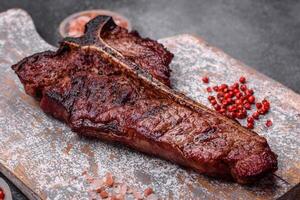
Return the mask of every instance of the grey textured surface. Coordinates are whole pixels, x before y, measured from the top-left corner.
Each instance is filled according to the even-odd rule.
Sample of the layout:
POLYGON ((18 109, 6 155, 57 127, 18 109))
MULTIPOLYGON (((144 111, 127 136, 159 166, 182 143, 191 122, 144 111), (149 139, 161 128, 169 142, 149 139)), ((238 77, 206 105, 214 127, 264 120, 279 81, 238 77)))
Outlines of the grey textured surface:
POLYGON ((108 171, 110 171, 130 185, 143 189, 148 186, 152 186, 159 196, 167 198, 171 196, 176 199, 206 198, 213 199, 251 199, 255 198, 266 199, 272 199, 280 196, 299 183, 300 172, 299 139, 300 102, 298 95, 279 84, 245 66, 217 49, 210 46, 202 40, 188 35, 183 35, 160 40, 176 55, 171 66, 173 70, 172 83, 175 88, 184 92, 189 96, 207 105, 205 87, 199 80, 200 74, 206 74, 211 77, 212 83, 233 81, 242 74, 246 74, 252 80, 249 84, 256 89, 258 98, 266 96, 272 103, 272 112, 266 116, 274 121, 274 126, 270 129, 266 129, 262 124, 258 125, 256 131, 267 138, 271 147, 279 156, 279 169, 276 174, 286 180, 288 183, 271 176, 265 178, 256 185, 251 187, 210 179, 162 160, 147 156, 120 146, 108 144, 98 141, 80 138, 70 131, 67 126, 47 116, 40 110, 37 102, 25 94, 20 82, 10 68, 11 64, 32 53, 47 49, 52 48, 38 36, 28 15, 20 10, 11 10, 5 13, 0 14, 0 70, 2 74, 0 81, 0 141, 0 170, 7 176, 28 196, 32 198, 38 197, 47 199, 84 199, 88 197, 91 186, 82 173, 86 171, 93 177, 100 177, 108 171))
POLYGON ((227 53, 250 66, 267 75, 300 93, 300 1, 296 0, 192 0, 185 1, 181 0, 116 0, 112 1, 102 0, 53 0, 49 1, 39 0, 0 0, 0 11, 15 7, 19 7, 28 11, 33 18, 39 32, 44 39, 52 44, 56 45, 59 39, 58 28, 59 23, 67 16, 75 12, 90 9, 109 9, 120 13, 129 18, 136 29, 144 35, 157 39, 183 33, 194 33, 201 36, 210 43, 222 49, 227 53))

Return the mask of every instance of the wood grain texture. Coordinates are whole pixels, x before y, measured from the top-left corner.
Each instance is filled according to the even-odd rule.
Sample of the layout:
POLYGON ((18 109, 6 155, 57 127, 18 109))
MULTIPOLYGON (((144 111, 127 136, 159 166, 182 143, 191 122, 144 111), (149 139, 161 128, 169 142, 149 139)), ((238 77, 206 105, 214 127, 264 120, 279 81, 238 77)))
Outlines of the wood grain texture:
POLYGON ((22 86, 10 66, 24 57, 37 52, 54 48, 42 40, 37 33, 30 17, 22 10, 14 9, 0 14, 0 87, 0 170, 9 178, 31 199, 87 199, 92 196, 88 191, 92 188, 84 175, 86 171, 92 177, 102 177, 108 170, 128 184, 141 190, 151 186, 161 198, 186 199, 272 199, 280 197, 294 187, 299 186, 300 178, 300 96, 280 84, 262 75, 227 55, 218 49, 210 46, 203 40, 190 35, 181 35, 160 40, 176 55, 172 64, 172 86, 194 99, 208 106, 206 86, 201 83, 201 76, 208 75, 211 79, 211 84, 218 84, 224 82, 231 83, 241 75, 245 75, 250 79, 249 85, 255 89, 257 98, 267 97, 272 103, 272 110, 256 127, 255 131, 266 137, 273 151, 278 154, 279 169, 275 174, 285 180, 272 176, 266 177, 254 186, 241 186, 237 184, 208 178, 168 162, 139 153, 118 145, 79 137, 64 124, 44 114, 40 109, 37 102, 25 94, 22 86), (264 120, 273 119, 274 125, 268 129, 263 126, 264 120))

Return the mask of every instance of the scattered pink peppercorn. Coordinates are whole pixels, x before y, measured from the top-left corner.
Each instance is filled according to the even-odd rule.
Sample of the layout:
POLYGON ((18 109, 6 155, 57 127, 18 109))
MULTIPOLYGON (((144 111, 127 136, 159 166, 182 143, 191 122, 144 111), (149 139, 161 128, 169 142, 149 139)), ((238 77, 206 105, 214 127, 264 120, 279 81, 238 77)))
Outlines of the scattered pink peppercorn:
MULTIPOLYGON (((215 96, 211 95, 207 98, 216 111, 230 118, 235 119, 243 119, 247 118, 247 123, 246 127, 250 129, 254 129, 255 120, 259 120, 260 116, 265 115, 270 110, 270 105, 269 101, 265 99, 261 102, 257 102, 254 94, 254 90, 247 87, 246 81, 246 77, 240 76, 239 81, 229 85, 224 83, 211 87, 206 88, 207 92, 211 93, 215 92, 216 94, 215 96), (251 113, 253 114, 248 114, 246 110, 250 111, 253 109, 257 109, 251 113), (256 105, 252 107, 251 104, 256 105)), ((202 79, 204 83, 209 83, 208 77, 203 77, 202 79)), ((265 125, 268 127, 272 125, 272 121, 268 120, 265 125)))
POLYGON ((241 84, 242 82, 243 84, 246 83, 246 78, 243 76, 241 76, 239 80, 241 84))
POLYGON ((273 122, 271 120, 267 120, 266 123, 267 128, 268 127, 272 126, 273 122))
POLYGON ((212 88, 211 87, 207 87, 207 92, 211 93, 212 92, 212 88))
POLYGON ((206 76, 202 78, 203 83, 209 83, 209 78, 206 76))

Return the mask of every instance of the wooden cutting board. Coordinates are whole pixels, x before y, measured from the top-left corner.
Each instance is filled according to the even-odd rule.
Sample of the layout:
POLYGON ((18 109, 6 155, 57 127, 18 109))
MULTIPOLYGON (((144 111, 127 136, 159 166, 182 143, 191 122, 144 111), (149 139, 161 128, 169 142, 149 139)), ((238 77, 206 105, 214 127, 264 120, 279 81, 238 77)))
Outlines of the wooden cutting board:
POLYGON ((225 82, 232 83, 241 75, 245 75, 249 80, 249 85, 254 88, 259 99, 267 97, 272 104, 271 112, 262 118, 261 123, 257 124, 255 131, 267 138, 272 150, 278 154, 279 168, 275 176, 266 177, 253 186, 244 186, 234 183, 211 179, 188 170, 166 161, 145 155, 121 146, 105 143, 98 140, 90 140, 79 137, 64 124, 44 114, 40 109, 37 102, 25 94, 22 86, 10 66, 24 57, 44 50, 55 49, 40 38, 35 29, 32 20, 27 13, 19 9, 13 9, 0 14, 0 159, 0 170, 31 199, 86 199, 91 198, 91 184, 87 179, 87 174, 95 179, 100 178, 109 170, 116 178, 141 191, 150 185, 153 189, 160 198, 170 199, 275 199, 285 194, 291 197, 299 192, 300 168, 300 96, 277 82, 259 73, 230 57, 220 50, 209 45, 198 37, 187 35, 181 35, 159 40, 176 56, 171 64, 172 72, 172 82, 173 88, 208 106, 206 86, 201 83, 201 77, 205 75, 209 76, 213 85, 225 82), (272 119, 274 125, 267 129, 263 123, 268 119, 272 119))

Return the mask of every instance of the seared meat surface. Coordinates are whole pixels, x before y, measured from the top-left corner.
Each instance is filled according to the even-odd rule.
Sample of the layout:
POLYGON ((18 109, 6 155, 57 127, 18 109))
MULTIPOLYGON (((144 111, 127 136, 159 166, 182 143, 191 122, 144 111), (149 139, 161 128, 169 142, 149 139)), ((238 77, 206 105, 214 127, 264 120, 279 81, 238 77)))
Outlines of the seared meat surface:
POLYGON ((109 32, 105 32, 105 33, 101 35, 103 40, 110 46, 118 51, 124 56, 131 61, 137 64, 141 67, 145 69, 160 81, 165 84, 169 86, 170 84, 170 70, 168 66, 174 56, 168 51, 160 44, 152 40, 147 38, 145 39, 140 37, 136 31, 128 33, 126 29, 116 26, 113 30, 109 32))
POLYGON ((81 38, 67 38, 61 44, 60 49, 56 52, 43 52, 24 59, 13 67, 23 84, 27 93, 39 99, 41 108, 47 113, 67 123, 73 131, 85 136, 89 136, 109 141, 122 143, 140 151, 167 159, 211 176, 226 178, 231 178, 240 183, 251 183, 260 177, 277 169, 277 156, 271 151, 266 140, 257 134, 242 127, 235 122, 174 91, 163 83, 169 83, 168 76, 162 76, 168 69, 168 65, 172 56, 159 44, 151 40, 140 40, 138 35, 125 33, 116 26, 110 18, 103 16, 94 19, 88 24, 85 36, 81 38), (136 40, 130 37, 138 37, 136 40), (149 46, 148 42, 153 44, 149 46))

